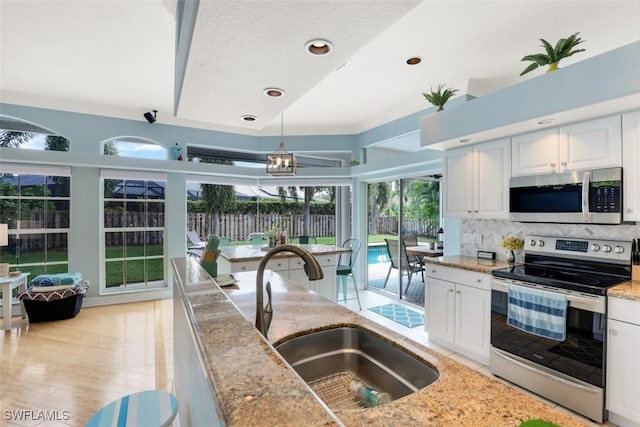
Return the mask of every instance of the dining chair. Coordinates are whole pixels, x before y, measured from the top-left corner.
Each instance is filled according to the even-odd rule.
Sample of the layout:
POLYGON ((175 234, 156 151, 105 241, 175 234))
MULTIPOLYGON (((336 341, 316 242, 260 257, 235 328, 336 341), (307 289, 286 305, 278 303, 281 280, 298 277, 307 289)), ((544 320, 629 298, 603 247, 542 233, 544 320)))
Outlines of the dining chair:
MULTIPOLYGON (((405 289, 405 293, 407 292, 411 282, 413 273, 422 273, 422 280, 424 283, 424 264, 421 259, 419 262, 412 262, 408 256, 406 250, 406 246, 403 240, 401 248, 399 248, 398 240, 390 239, 385 239, 388 255, 391 262, 387 276, 384 283, 383 288, 386 287, 388 281, 392 270, 400 268, 400 264, 402 264, 402 274, 401 279, 406 273, 408 277, 407 285, 405 289), (402 257, 402 263, 400 263, 400 257, 402 257)), ((400 285, 402 285, 402 279, 400 285)))
POLYGON ((353 266, 361 247, 360 240, 353 238, 345 240, 342 244, 341 247, 345 249, 350 249, 350 253, 342 252, 340 254, 336 268, 337 279, 336 288, 336 301, 340 303, 340 294, 342 291, 343 303, 351 299, 357 299, 358 305, 360 310, 362 310, 356 280, 353 273, 353 266), (355 295, 355 298, 347 298, 348 277, 352 278, 355 295), (342 257, 348 255, 348 264, 342 264, 342 257))

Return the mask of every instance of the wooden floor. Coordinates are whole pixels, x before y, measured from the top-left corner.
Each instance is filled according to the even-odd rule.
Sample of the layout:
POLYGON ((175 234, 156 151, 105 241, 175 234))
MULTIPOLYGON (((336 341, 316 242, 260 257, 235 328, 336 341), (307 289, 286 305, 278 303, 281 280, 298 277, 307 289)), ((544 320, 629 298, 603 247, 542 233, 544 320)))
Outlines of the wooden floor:
POLYGON ((83 426, 93 413, 111 401, 130 393, 150 389, 172 391, 173 358, 172 319, 172 299, 82 309, 75 319, 31 324, 14 316, 14 329, 5 332, 0 347, 0 426, 15 427, 83 426))

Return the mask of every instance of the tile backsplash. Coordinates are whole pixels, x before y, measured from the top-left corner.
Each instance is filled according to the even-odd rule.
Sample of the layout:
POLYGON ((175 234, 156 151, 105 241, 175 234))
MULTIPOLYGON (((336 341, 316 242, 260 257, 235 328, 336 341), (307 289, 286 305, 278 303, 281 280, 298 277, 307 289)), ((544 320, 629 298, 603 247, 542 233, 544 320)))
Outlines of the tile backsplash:
MULTIPOLYGON (((478 250, 495 251, 497 260, 505 260, 507 251, 500 246, 501 237, 514 236, 524 239, 527 235, 557 236, 563 237, 599 239, 629 241, 633 238, 640 238, 640 225, 636 223, 617 225, 554 224, 544 223, 523 223, 506 220, 464 219, 461 222, 461 254, 475 257, 478 250)), ((516 261, 523 261, 524 254, 522 250, 516 252, 516 261)))

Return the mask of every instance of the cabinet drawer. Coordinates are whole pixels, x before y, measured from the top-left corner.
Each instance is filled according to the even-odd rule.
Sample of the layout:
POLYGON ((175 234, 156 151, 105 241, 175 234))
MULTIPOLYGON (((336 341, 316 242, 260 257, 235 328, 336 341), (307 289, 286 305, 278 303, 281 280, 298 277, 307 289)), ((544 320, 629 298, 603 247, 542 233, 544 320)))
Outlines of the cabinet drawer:
POLYGON ((462 269, 431 264, 427 263, 425 269, 427 276, 451 282, 458 283, 481 289, 490 290, 490 286, 491 276, 484 273, 480 273, 462 269))
POLYGON ((627 299, 612 297, 608 299, 608 318, 630 323, 637 325, 640 325, 640 301, 627 300, 627 299))
MULTIPOLYGON (((321 267, 336 266, 336 256, 333 254, 326 254, 324 255, 319 255, 315 256, 318 262, 321 267)), ((293 270, 296 269, 304 269, 304 262, 301 258, 297 257, 292 257, 294 258, 289 258, 289 269, 293 270)))
MULTIPOLYGON (((231 263, 232 272, 257 271, 261 261, 257 260, 255 261, 251 261, 237 262, 231 263)), ((287 257, 282 257, 269 260, 267 264, 265 269, 276 271, 285 271, 289 270, 289 263, 287 257)))

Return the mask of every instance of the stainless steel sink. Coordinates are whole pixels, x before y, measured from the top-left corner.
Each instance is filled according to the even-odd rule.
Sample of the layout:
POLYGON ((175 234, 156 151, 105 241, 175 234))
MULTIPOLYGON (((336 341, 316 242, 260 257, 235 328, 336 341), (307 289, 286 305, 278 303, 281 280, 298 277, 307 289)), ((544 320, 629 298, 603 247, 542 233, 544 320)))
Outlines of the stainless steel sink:
POLYGON ((357 380, 377 390, 389 393, 394 400, 410 394, 436 381, 439 377, 437 370, 408 352, 366 330, 355 327, 339 327, 295 337, 276 345, 276 349, 298 374, 307 382, 318 396, 333 410, 364 408, 364 404, 358 400, 349 388, 349 383, 353 380, 357 380))

